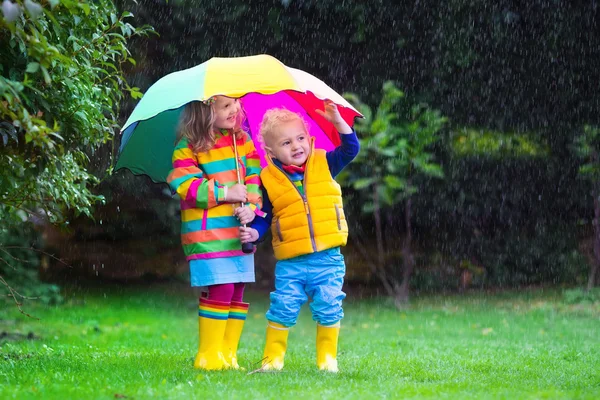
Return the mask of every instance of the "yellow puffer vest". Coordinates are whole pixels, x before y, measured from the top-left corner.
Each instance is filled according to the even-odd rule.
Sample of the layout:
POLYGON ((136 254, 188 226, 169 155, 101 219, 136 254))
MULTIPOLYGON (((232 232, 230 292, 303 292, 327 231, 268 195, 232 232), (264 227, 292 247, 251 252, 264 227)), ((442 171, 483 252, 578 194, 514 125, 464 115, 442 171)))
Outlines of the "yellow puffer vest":
POLYGON ((273 206, 273 218, 271 226, 272 236, 272 243, 275 255, 279 261, 336 247, 343 246, 347 243, 348 228, 344 213, 340 186, 332 177, 327 163, 325 150, 313 149, 306 163, 304 182, 304 196, 302 196, 289 177, 267 156, 268 165, 261 171, 261 180, 268 193, 271 202, 273 206))

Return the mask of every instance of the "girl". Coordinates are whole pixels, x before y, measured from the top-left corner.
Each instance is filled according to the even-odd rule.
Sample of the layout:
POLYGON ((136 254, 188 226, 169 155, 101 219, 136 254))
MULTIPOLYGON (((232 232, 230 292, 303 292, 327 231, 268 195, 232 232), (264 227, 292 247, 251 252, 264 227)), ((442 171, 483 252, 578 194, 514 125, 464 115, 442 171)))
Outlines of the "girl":
POLYGON ((208 291, 199 300, 199 349, 194 362, 195 369, 218 370, 226 368, 239 369, 236 352, 248 309, 248 303, 242 302, 245 282, 254 282, 254 255, 243 253, 240 237, 255 236, 252 228, 239 227, 252 222, 256 214, 261 215, 260 168, 259 156, 251 139, 241 128, 244 115, 238 100, 223 96, 215 96, 202 102, 192 102, 186 105, 182 111, 173 158, 173 169, 167 178, 170 188, 181 197, 181 235, 184 252, 189 262, 192 286, 208 286, 208 291), (244 184, 238 184, 236 170, 237 161, 244 184), (238 156, 236 161, 232 140, 236 140, 238 156))

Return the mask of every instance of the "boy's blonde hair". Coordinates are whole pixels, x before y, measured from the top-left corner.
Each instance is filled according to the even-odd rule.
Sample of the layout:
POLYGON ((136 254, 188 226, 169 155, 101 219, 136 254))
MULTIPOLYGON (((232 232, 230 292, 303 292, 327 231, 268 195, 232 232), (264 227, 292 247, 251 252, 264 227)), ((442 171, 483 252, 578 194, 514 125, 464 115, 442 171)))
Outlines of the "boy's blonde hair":
MULTIPOLYGON (((215 130, 214 123, 216 119, 212 104, 206 104, 200 101, 194 101, 185 105, 180 116, 176 139, 175 143, 178 143, 184 136, 191 146, 194 153, 201 153, 209 150, 214 146, 215 140, 215 130)), ((236 138, 239 139, 246 134, 241 127, 245 118, 245 114, 243 109, 240 104, 240 110, 238 114, 235 127, 233 130, 236 138)))
POLYGON ((277 135, 279 127, 284 124, 295 121, 300 121, 303 125, 308 135, 309 133, 308 125, 300 114, 284 108, 273 108, 266 111, 264 115, 261 123, 258 137, 258 141, 265 151, 268 144, 277 135))

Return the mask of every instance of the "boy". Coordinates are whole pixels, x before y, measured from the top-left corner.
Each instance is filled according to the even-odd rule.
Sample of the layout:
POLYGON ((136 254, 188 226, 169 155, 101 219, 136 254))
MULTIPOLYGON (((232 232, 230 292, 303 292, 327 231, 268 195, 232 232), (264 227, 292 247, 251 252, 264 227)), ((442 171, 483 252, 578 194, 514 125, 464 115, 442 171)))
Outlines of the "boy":
MULTIPOLYGON (((261 125, 260 138, 267 154, 268 164, 261 172, 261 180, 264 188, 263 199, 263 209, 267 214, 267 219, 256 218, 252 226, 262 237, 270 225, 273 238, 272 244, 277 262, 275 273, 275 291, 270 294, 271 304, 267 315, 268 323, 262 370, 279 370, 283 368, 289 330, 295 323, 301 307, 307 300, 307 293, 312 299, 311 310, 317 325, 317 365, 320 370, 337 372, 337 345, 341 320, 343 316, 342 301, 345 297, 342 288, 345 271, 345 263, 339 248, 347 242, 348 229, 343 210, 341 188, 334 178, 359 152, 359 143, 354 130, 343 120, 334 102, 325 101, 325 112, 318 110, 321 115, 334 125, 341 135, 341 146, 330 152, 314 148, 306 126, 300 115, 284 109, 273 109, 266 112, 261 125)), ((254 235, 248 235, 247 241, 255 240, 254 235)))

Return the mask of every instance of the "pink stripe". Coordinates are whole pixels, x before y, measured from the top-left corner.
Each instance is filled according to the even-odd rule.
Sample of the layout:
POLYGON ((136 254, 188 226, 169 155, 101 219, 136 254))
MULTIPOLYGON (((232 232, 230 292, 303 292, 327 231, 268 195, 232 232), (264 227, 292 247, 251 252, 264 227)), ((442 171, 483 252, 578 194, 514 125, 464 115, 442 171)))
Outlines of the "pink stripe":
POLYGON ((249 175, 251 176, 247 176, 246 179, 245 183, 248 184, 255 184, 260 185, 261 183, 259 177, 256 175, 249 175))
POLYGON ((201 184, 204 179, 205 178, 201 178, 199 179, 195 179, 191 184, 188 189, 188 191, 186 197, 186 202, 191 203, 196 203, 197 199, 198 186, 201 184))
POLYGON ((208 209, 204 209, 203 214, 202 230, 204 231, 206 230, 207 220, 208 209))
MULTIPOLYGON (((217 140, 213 147, 215 149, 227 147, 231 148, 231 152, 233 155, 233 142, 231 132, 228 136, 224 136, 218 139, 217 140)), ((240 144, 241 139, 238 139, 237 142, 238 146, 244 145, 243 144, 243 140, 240 144)))
POLYGON ((254 210, 255 214, 260 217, 263 217, 263 219, 266 215, 266 213, 261 210, 257 208, 257 209, 254 210))
POLYGON ((258 153, 254 148, 251 152, 246 155, 247 158, 253 159, 257 159, 259 158, 258 153))
MULTIPOLYGON (((213 147, 213 149, 231 148, 233 145, 232 141, 226 141, 223 139, 219 140, 218 140, 213 147)), ((231 151, 228 153, 231 154, 233 157, 234 152, 232 148, 231 151)))
POLYGON ((179 159, 174 161, 173 164, 173 168, 181 168, 193 166, 197 166, 197 163, 192 159, 189 158, 185 159, 179 159))
POLYGON ((207 253, 199 254, 194 254, 186 257, 188 261, 198 259, 208 259, 226 257, 246 255, 242 250, 230 250, 228 251, 224 251, 207 253))

